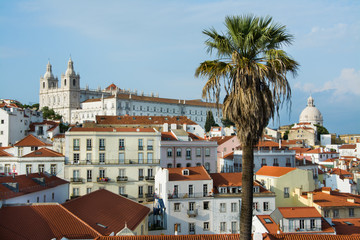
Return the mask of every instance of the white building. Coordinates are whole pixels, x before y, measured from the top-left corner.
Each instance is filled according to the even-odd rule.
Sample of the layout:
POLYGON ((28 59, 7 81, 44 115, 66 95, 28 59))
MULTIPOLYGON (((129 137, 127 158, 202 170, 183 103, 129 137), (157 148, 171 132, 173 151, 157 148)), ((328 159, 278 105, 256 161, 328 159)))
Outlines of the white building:
POLYGON ((53 140, 54 136, 55 136, 60 133, 60 129, 59 124, 61 123, 52 121, 45 120, 41 122, 31 123, 29 127, 28 133, 33 135, 37 137, 46 139, 53 140))
MULTIPOLYGON (((295 150, 290 150, 287 148, 280 147, 278 143, 271 141, 260 141, 257 146, 257 148, 254 148, 254 172, 256 172, 263 166, 270 166, 291 167, 295 167, 295 150)), ((234 150, 234 168, 235 172, 242 171, 242 150, 234 150)))
POLYGON ((42 173, 32 173, 34 174, 21 175, 17 175, 5 177, 0 177, 0 207, 5 204, 13 204, 36 203, 42 203, 51 202, 64 203, 68 199, 69 183, 66 181, 55 176, 50 175, 42 173))
POLYGON ((23 175, 21 174, 39 173, 46 172, 52 175, 56 175, 57 177, 64 178, 64 164, 65 156, 58 152, 52 150, 52 144, 48 143, 37 138, 32 135, 29 135, 20 141, 16 143, 13 147, 7 148, 0 150, 0 174, 7 176, 12 174, 16 174, 23 175))
MULTIPOLYGON (((161 169, 157 174, 155 178, 155 190, 159 201, 163 202, 163 207, 164 211, 162 220, 158 215, 153 218, 163 221, 165 230, 158 232, 171 235, 176 234, 182 235, 195 234, 212 234, 239 233, 239 228, 241 193, 241 173, 212 173, 209 175, 202 165, 201 167, 175 168, 161 169)), ((255 183, 254 186, 254 214, 270 214, 275 208, 275 195, 255 183)))
POLYGON ((140 202, 153 201, 154 185, 154 177, 160 164, 160 145, 161 133, 151 128, 115 128, 111 127, 103 128, 71 128, 65 135, 65 149, 66 153, 65 168, 65 179, 70 180, 70 196, 73 197, 81 196, 101 188, 127 197, 140 202))
POLYGON ((323 176, 325 183, 325 187, 330 187, 332 191, 333 190, 339 190, 339 192, 344 193, 358 194, 356 182, 354 182, 353 174, 345 170, 344 170, 337 168, 333 168, 323 176))
POLYGON ((120 89, 113 84, 103 90, 99 88, 96 90, 89 90, 88 86, 84 89, 80 89, 80 75, 74 71, 73 61, 70 58, 65 74, 61 74, 61 85, 58 78, 53 76, 52 67, 48 62, 46 73, 40 79, 40 93, 39 98, 40 104, 40 108, 47 106, 63 116, 63 121, 71 123, 82 123, 89 120, 94 121, 96 115, 116 115, 171 116, 186 116, 200 125, 204 126, 206 119, 206 114, 208 110, 213 111, 214 118, 217 123, 221 124, 222 113, 216 110, 216 105, 212 103, 207 103, 200 100, 187 100, 160 98, 155 94, 146 95, 142 92, 138 94, 137 90, 132 91, 128 90, 120 89))
POLYGON ((182 129, 170 129, 170 132, 162 132, 161 149, 161 167, 165 167, 169 168, 174 167, 185 167, 204 166, 207 171, 212 173, 217 171, 217 142, 213 141, 206 140, 195 135, 187 132, 182 129))
POLYGON ((22 109, 17 107, 12 104, 11 105, 4 103, 0 105, 0 146, 10 146, 14 144, 18 141, 24 138, 27 134, 31 122, 37 122, 42 121, 42 113, 40 112, 28 109, 22 109))
POLYGON ((307 156, 311 157, 313 163, 321 164, 324 161, 328 159, 337 158, 339 157, 339 153, 336 152, 326 151, 321 147, 320 148, 314 149, 303 153, 303 156, 307 156))

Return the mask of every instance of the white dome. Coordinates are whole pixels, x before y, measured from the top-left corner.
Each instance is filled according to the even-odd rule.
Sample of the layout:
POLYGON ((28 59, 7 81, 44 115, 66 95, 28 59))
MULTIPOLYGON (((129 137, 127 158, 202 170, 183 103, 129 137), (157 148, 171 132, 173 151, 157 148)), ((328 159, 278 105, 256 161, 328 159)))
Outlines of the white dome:
POLYGON ((54 76, 52 72, 52 67, 49 61, 47 65, 47 70, 45 74, 44 73, 44 77, 45 79, 54 78, 54 76))
POLYGON ((73 68, 73 62, 71 58, 70 58, 68 62, 68 67, 65 74, 69 76, 70 75, 71 75, 75 74, 75 72, 73 68))
POLYGON ((315 106, 313 103, 314 103, 314 99, 310 96, 308 99, 308 104, 306 108, 302 111, 300 115, 299 120, 300 123, 305 122, 309 122, 315 124, 323 125, 323 117, 321 113, 315 106))

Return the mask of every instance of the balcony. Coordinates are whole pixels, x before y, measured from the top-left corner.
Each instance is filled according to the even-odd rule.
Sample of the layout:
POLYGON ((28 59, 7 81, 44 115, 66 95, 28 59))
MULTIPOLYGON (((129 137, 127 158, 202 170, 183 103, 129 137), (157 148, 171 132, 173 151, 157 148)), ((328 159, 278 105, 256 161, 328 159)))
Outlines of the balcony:
POLYGON ((143 198, 145 196, 142 194, 138 194, 138 198, 143 198))
POLYGON ((284 198, 289 198, 290 196, 290 194, 288 193, 284 193, 284 198))
POLYGON ((138 150, 143 150, 143 146, 138 146, 138 150))
POLYGON ((105 146, 99 146, 99 150, 105 150, 105 146))
POLYGON ((144 180, 144 176, 139 176, 138 179, 139 181, 143 181, 144 180))
POLYGON ((147 146, 147 150, 153 150, 153 146, 151 145, 152 146, 147 146))
POLYGON ((71 178, 70 181, 72 183, 84 183, 84 179, 79 177, 73 177, 75 178, 71 178))
POLYGON ((92 146, 87 146, 86 150, 89 151, 93 150, 92 149, 92 146))
POLYGON ((198 209, 193 209, 195 210, 187 210, 188 217, 196 217, 198 214, 198 209))
POLYGON ((128 195, 129 194, 120 193, 120 196, 126 197, 127 199, 128 195))
POLYGON ((119 146, 119 150, 123 151, 124 149, 125 151, 125 146, 119 146))
POLYGON ((145 179, 147 181, 154 181, 155 180, 155 176, 146 176, 145 179))
POLYGON ((97 180, 98 183, 106 183, 110 182, 110 178, 106 177, 98 177, 97 180))
POLYGON ((168 199, 172 199, 185 198, 204 198, 212 197, 213 194, 212 193, 208 193, 204 194, 203 192, 197 192, 193 193, 190 193, 192 194, 186 193, 169 193, 168 195, 168 199))
POLYGON ((122 160, 116 159, 112 159, 106 158, 105 160, 101 159, 85 160, 79 160, 69 161, 64 164, 69 165, 119 165, 138 164, 143 164, 156 165, 160 163, 160 159, 144 159, 139 161, 139 159, 120 159, 122 160))
POLYGON ((128 177, 126 176, 118 176, 117 178, 117 182, 124 182, 128 181, 128 177))
POLYGON ((73 150, 75 151, 79 151, 80 150, 80 146, 73 146, 73 150))
POLYGON ((148 193, 146 194, 145 195, 147 203, 148 202, 154 201, 154 194, 152 193, 148 193))
POLYGON ((88 182, 92 182, 92 178, 88 178, 87 181, 88 182))

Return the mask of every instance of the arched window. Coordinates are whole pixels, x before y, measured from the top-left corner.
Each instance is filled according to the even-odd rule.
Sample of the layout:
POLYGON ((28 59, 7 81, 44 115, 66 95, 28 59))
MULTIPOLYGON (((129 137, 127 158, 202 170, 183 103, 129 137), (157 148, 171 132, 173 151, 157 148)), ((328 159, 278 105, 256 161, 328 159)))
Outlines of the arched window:
POLYGON ((66 86, 66 79, 64 79, 64 86, 66 86))
POLYGON ((191 163, 187 163, 186 166, 187 167, 191 167, 191 163))
POLYGON ((173 149, 169 148, 167 150, 167 156, 170 157, 172 156, 172 150, 173 149))
POLYGON ((76 81, 77 80, 73 79, 73 86, 76 86, 76 81))
POLYGON ((43 88, 45 88, 45 82, 43 82, 43 88))
POLYGON ((179 168, 181 168, 181 163, 177 163, 176 167, 179 168))

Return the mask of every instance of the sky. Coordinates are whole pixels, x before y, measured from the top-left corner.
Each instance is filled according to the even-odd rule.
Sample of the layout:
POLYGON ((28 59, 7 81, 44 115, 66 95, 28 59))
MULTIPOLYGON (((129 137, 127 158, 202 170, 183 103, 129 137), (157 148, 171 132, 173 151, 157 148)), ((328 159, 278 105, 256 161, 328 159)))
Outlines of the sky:
POLYGON ((288 32, 294 35, 294 43, 284 49, 301 65, 297 77, 288 77, 292 90, 292 106, 289 112, 285 106, 280 113, 280 117, 271 122, 270 127, 276 128, 281 125, 296 123, 302 110, 306 107, 307 99, 311 94, 324 119, 324 126, 332 133, 343 134, 360 133, 360 1, 308 0, 297 1, 279 0, 270 1, 266 0, 218 1, 203 0, 198 1, 186 0, 179 1, 165 0, 149 1, 97 0, 49 0, 15 1, 0 1, 0 98, 15 99, 26 104, 39 102, 38 98, 41 75, 45 73, 48 60, 52 65, 54 75, 59 77, 65 72, 70 55, 74 63, 75 71, 80 74, 81 87, 88 85, 90 89, 104 88, 112 83, 116 84, 119 88, 158 93, 160 97, 180 99, 200 99, 202 87, 207 79, 194 78, 195 70, 202 61, 215 58, 206 52, 204 42, 207 38, 201 31, 213 27, 220 32, 225 30, 224 23, 225 16, 252 14, 259 16, 272 16, 275 23, 286 25, 288 32))

